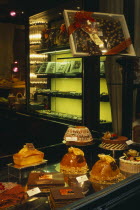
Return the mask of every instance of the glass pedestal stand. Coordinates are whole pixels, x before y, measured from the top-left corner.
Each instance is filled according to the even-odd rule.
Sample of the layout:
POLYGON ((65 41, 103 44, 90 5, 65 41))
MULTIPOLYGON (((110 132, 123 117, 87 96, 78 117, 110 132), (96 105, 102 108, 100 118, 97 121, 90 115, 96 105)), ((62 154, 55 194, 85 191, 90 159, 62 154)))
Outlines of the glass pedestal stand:
POLYGON ((6 166, 8 166, 8 180, 13 179, 11 180, 18 181, 18 183, 19 183, 23 182, 21 181, 27 178, 30 171, 37 169, 35 168, 43 167, 47 164, 47 160, 44 160, 38 163, 26 166, 18 166, 12 163, 10 163, 6 166))
POLYGON ((119 151, 123 151, 128 149, 128 145, 125 149, 107 149, 103 147, 101 146, 103 145, 99 145, 100 148, 106 150, 111 151, 112 152, 112 156, 116 161, 117 163, 116 152, 119 151))

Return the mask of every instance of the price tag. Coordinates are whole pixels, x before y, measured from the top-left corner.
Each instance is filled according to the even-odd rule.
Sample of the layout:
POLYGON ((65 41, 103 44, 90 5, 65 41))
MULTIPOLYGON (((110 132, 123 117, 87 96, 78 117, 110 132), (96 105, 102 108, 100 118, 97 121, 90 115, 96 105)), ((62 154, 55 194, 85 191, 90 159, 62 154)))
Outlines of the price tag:
POLYGON ((79 183, 82 182, 89 180, 88 179, 86 175, 84 175, 80 176, 76 177, 76 178, 79 183))
POLYGON ((77 141, 77 137, 66 137, 66 141, 77 141))
POLYGON ((37 187, 35 188, 34 188, 30 190, 27 191, 28 196, 30 197, 41 192, 39 188, 37 187))
POLYGON ((125 144, 129 145, 133 144, 133 141, 131 140, 129 140, 125 142, 127 143, 125 144))

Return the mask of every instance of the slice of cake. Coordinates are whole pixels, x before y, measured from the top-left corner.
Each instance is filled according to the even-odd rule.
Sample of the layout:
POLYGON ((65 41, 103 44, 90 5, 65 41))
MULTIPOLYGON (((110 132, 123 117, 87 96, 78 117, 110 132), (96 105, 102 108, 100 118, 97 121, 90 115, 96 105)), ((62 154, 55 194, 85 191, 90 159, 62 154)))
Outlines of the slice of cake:
POLYGON ((90 131, 87 127, 83 126, 72 126, 74 127, 69 127, 66 132, 64 136, 64 140, 65 140, 67 145, 87 145, 92 143, 93 142, 93 138, 90 131))
POLYGON ((127 137, 123 136, 118 136, 117 134, 113 134, 108 131, 109 132, 106 132, 102 138, 102 142, 101 146, 103 149, 112 150, 124 150, 128 148, 128 146, 126 142, 128 139, 127 137))
POLYGON ((49 173, 45 172, 37 171, 32 171, 29 175, 27 184, 27 188, 30 189, 31 189, 35 187, 39 187, 41 191, 45 192, 49 192, 51 188, 59 186, 63 187, 65 184, 64 179, 64 175, 62 173, 56 172, 49 173))
POLYGON ((130 174, 139 173, 140 171, 140 155, 138 151, 131 149, 129 150, 125 152, 124 151, 124 156, 120 157, 119 160, 119 166, 121 171, 124 172, 129 173, 125 175, 129 175, 130 172, 130 174))
POLYGON ((84 156, 84 152, 81 149, 77 148, 71 147, 68 149, 68 153, 65 154, 62 159, 60 163, 60 170, 62 173, 69 174, 86 174, 88 170, 88 168, 86 160, 84 156))
POLYGON ((44 153, 34 148, 33 144, 29 143, 26 143, 26 145, 24 145, 24 147, 17 153, 13 155, 13 160, 16 165, 22 166, 26 166, 37 163, 42 162, 44 157, 44 153))
POLYGON ((83 198, 85 197, 82 192, 82 189, 79 187, 58 187, 60 188, 56 187, 58 188, 51 188, 50 190, 50 194, 49 198, 51 209, 55 209, 63 207, 66 205, 67 205, 73 202, 83 198))

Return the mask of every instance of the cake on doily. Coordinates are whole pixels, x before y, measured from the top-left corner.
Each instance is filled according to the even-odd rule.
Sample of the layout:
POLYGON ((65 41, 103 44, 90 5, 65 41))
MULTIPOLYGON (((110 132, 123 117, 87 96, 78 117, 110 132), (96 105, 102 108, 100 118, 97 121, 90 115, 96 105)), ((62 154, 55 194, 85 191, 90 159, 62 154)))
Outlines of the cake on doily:
POLYGON ((94 164, 90 173, 90 180, 92 183, 93 187, 95 191, 98 191, 118 182, 124 179, 125 177, 120 171, 119 167, 118 167, 114 158, 109 155, 101 154, 98 155, 98 156, 100 159, 94 164))
POLYGON ((121 171, 124 172, 135 174, 133 173, 139 173, 140 171, 140 156, 139 152, 138 152, 135 150, 131 149, 129 150, 125 152, 124 151, 124 156, 120 157, 119 160, 119 166, 121 171))
POLYGON ((13 155, 13 160, 16 165, 23 166, 27 166, 33 164, 38 163, 42 161, 43 161, 44 155, 44 153, 34 148, 33 144, 31 143, 26 143, 26 145, 24 145, 24 147, 17 153, 13 155))
POLYGON ((60 172, 67 174, 86 174, 88 170, 88 168, 86 160, 84 156, 84 152, 81 149, 77 148, 71 147, 68 149, 68 153, 65 154, 62 159, 60 163, 60 172))
POLYGON ((102 142, 101 146, 103 149, 114 150, 124 150, 128 148, 128 146, 126 142, 128 139, 127 137, 123 136, 119 136, 116 134, 112 134, 108 131, 107 131, 102 138, 102 142))
POLYGON ((86 145, 92 143, 93 139, 93 138, 90 131, 87 127, 83 126, 74 126, 72 127, 68 127, 68 128, 64 136, 64 140, 66 141, 66 144, 71 145, 71 144, 74 145, 86 145))

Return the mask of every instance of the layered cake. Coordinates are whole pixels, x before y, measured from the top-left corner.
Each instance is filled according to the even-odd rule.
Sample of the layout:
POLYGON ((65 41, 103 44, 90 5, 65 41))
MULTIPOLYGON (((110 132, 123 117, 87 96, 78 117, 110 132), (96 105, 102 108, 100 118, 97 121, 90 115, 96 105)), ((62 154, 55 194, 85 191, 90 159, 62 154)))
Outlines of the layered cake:
POLYGON ((42 162, 44 157, 44 153, 34 148, 33 144, 31 143, 26 143, 26 145, 24 145, 24 147, 17 153, 13 155, 13 160, 15 165, 22 166, 26 166, 37 163, 42 162))
POLYGON ((85 197, 82 192, 82 188, 78 187, 58 187, 56 188, 51 188, 50 191, 49 201, 50 203, 51 209, 58 209, 65 206, 69 204, 85 197))
POLYGON ((9 183, 3 182, 5 183, 0 183, 0 209, 10 209, 7 207, 10 207, 20 204, 24 201, 25 197, 25 191, 23 187, 19 184, 11 183, 10 181, 9 183))
POLYGON ((87 127, 83 126, 72 126, 74 127, 69 127, 66 132, 64 136, 64 140, 65 140, 67 145, 86 145, 92 143, 93 139, 91 133, 87 127))
POLYGON ((119 158, 120 171, 121 170, 123 172, 134 174, 135 173, 139 173, 140 171, 140 156, 139 152, 138 152, 135 150, 131 149, 127 151, 123 154, 125 155, 119 158))
POLYGON ((65 185, 64 179, 64 175, 62 173, 56 172, 49 173, 40 171, 34 171, 30 172, 28 179, 27 186, 28 189, 32 189, 33 188, 38 187, 42 190, 41 191, 45 192, 49 192, 50 190, 50 188, 57 187, 57 186, 62 187, 65 185))
POLYGON ((66 174, 86 174, 88 170, 88 168, 86 160, 84 156, 84 152, 81 149, 77 148, 71 147, 68 149, 68 153, 65 154, 62 159, 60 163, 60 172, 62 172, 66 174))
POLYGON ((94 190, 97 191, 105 188, 106 187, 116 183, 124 179, 125 177, 120 171, 119 167, 118 167, 114 158, 109 155, 101 154, 98 155, 98 156, 100 159, 94 164, 90 173, 90 180, 92 183, 94 190))
POLYGON ((102 142, 101 146, 103 149, 114 150, 124 150, 128 148, 126 141, 128 140, 128 138, 124 136, 119 136, 116 134, 112 134, 108 131, 109 132, 106 132, 102 138, 102 142))

